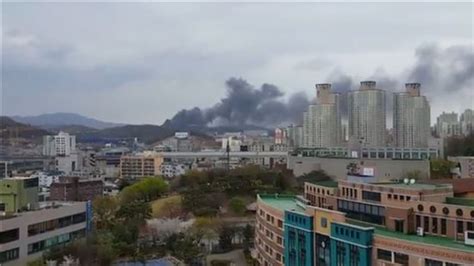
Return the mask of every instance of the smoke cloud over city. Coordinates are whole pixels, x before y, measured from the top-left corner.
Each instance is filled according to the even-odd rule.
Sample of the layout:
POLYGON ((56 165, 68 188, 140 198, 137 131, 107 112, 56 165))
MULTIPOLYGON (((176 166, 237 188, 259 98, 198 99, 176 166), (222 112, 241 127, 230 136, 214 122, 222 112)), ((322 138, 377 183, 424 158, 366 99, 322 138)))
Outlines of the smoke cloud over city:
POLYGON ((227 95, 212 107, 204 109, 196 107, 189 109, 184 109, 180 111, 171 119, 171 123, 175 126, 180 126, 195 125, 201 126, 214 125, 242 125, 249 124, 263 126, 275 126, 287 122, 300 122, 303 113, 309 104, 309 101, 306 94, 302 92, 294 93, 285 101, 284 94, 279 88, 274 85, 265 83, 259 87, 254 86, 242 78, 233 78, 226 81, 227 95))
MULTIPOLYGON (((227 95, 218 103, 212 107, 204 109, 196 107, 179 111, 170 121, 176 126, 195 125, 203 126, 216 125, 240 125, 249 124, 269 127, 292 123, 301 124, 302 120, 302 113, 306 111, 312 97, 303 92, 294 93, 286 100, 281 89, 274 85, 266 83, 257 88, 242 78, 231 78, 225 82, 227 89, 227 95)), ((382 70, 377 70, 366 80, 376 80, 378 88, 387 90, 386 99, 388 123, 391 123, 392 107, 392 92, 403 91, 405 82, 418 82, 422 84, 422 94, 431 99, 450 92, 461 90, 467 91, 473 89, 474 73, 474 52, 467 46, 453 46, 443 49, 436 46, 420 46, 415 53, 415 64, 398 75, 391 75, 382 70)), ((343 117, 347 117, 347 91, 358 89, 360 79, 340 70, 335 70, 325 79, 332 83, 332 90, 341 94, 341 110, 343 117)), ((307 90, 314 93, 312 88, 307 90)))

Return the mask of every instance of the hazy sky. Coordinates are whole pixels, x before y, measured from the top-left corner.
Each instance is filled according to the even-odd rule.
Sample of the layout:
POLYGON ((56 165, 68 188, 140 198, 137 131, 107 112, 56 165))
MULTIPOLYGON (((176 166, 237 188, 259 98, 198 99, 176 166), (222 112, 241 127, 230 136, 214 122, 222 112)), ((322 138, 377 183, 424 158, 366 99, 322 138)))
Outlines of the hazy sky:
POLYGON ((320 3, 295 4, 165 3, 3 3, 2 18, 2 79, 3 83, 2 112, 7 115, 31 115, 52 112, 74 112, 104 120, 116 122, 160 124, 181 109, 195 106, 210 107, 219 101, 226 93, 225 81, 232 77, 240 77, 257 86, 266 83, 274 84, 288 95, 298 91, 305 91, 308 96, 314 97, 314 83, 333 82, 349 76, 355 89, 358 81, 371 78, 379 80, 386 90, 401 90, 403 82, 426 81, 422 89, 432 103, 432 118, 442 110, 459 112, 467 108, 474 108, 473 4, 409 3, 332 4, 320 3))

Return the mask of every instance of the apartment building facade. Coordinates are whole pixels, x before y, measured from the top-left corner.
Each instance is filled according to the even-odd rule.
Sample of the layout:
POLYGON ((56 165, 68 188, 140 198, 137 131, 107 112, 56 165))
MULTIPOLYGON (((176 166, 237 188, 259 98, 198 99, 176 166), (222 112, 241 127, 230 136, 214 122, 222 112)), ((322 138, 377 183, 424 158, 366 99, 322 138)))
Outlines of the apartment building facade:
POLYGON ((474 210, 473 199, 461 200, 454 195, 452 185, 447 184, 385 183, 364 183, 344 181, 334 182, 305 183, 304 196, 259 195, 257 201, 257 216, 255 257, 260 265, 395 265, 443 266, 474 265, 474 210))
POLYGON ((120 158, 120 178, 130 178, 132 179, 149 176, 156 176, 161 174, 161 166, 164 160, 162 156, 153 152, 148 153, 144 153, 132 155, 125 155, 120 158))

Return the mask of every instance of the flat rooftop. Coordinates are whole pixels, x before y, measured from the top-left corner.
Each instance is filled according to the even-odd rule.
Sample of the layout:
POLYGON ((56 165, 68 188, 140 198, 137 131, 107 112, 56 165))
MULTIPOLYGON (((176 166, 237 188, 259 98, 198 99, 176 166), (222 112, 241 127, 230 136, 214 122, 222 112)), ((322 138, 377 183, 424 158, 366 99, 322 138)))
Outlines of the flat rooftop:
POLYGON ((326 180, 322 181, 308 181, 308 183, 309 183, 320 186, 331 188, 337 188, 338 186, 338 182, 333 180, 326 180))
POLYGON ((415 234, 406 234, 396 231, 392 231, 380 226, 366 223, 350 219, 345 220, 347 223, 359 226, 371 227, 375 228, 374 234, 386 237, 403 240, 416 243, 428 245, 445 248, 453 249, 462 251, 467 252, 474 252, 474 247, 466 245, 463 243, 449 238, 437 236, 427 235, 423 236, 419 236, 415 234))
POLYGON ((392 188, 408 189, 415 190, 433 190, 443 188, 452 188, 452 185, 448 184, 429 184, 423 183, 407 184, 409 185, 402 183, 371 183, 372 185, 389 187, 392 188))
POLYGON ((274 194, 276 195, 268 194, 261 194, 263 195, 258 195, 261 200, 266 204, 276 209, 278 209, 282 211, 289 210, 304 212, 305 210, 301 206, 297 204, 297 201, 296 196, 288 195, 282 195, 274 194))

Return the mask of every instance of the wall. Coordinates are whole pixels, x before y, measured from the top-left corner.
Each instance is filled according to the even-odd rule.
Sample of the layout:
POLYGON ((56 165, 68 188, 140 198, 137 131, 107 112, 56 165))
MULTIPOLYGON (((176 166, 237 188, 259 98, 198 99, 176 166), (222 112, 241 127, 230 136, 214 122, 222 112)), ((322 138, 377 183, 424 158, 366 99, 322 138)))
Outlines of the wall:
POLYGON ((347 173, 347 165, 352 162, 358 162, 363 161, 365 166, 373 166, 375 169, 375 176, 378 181, 388 181, 392 179, 401 179, 408 172, 415 171, 420 171, 421 175, 421 178, 429 178, 430 172, 429 160, 399 160, 377 159, 365 159, 361 160, 357 159, 339 158, 300 157, 294 156, 288 156, 288 160, 287 165, 288 169, 292 169, 295 176, 300 176, 315 170, 322 170, 337 180, 342 180, 346 179, 347 173))

